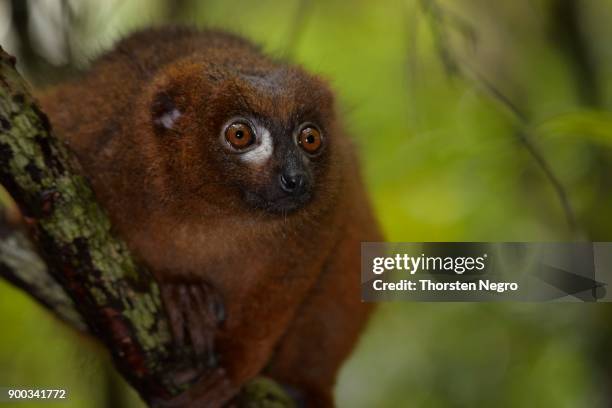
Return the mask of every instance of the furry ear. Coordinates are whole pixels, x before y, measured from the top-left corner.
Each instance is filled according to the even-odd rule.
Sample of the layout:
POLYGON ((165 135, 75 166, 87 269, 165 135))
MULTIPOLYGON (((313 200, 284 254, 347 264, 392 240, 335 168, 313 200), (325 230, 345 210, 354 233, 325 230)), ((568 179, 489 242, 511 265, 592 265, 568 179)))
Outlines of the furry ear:
POLYGON ((157 130, 161 131, 174 130, 176 122, 182 115, 171 95, 166 92, 159 92, 154 97, 151 106, 151 117, 154 125, 157 130))

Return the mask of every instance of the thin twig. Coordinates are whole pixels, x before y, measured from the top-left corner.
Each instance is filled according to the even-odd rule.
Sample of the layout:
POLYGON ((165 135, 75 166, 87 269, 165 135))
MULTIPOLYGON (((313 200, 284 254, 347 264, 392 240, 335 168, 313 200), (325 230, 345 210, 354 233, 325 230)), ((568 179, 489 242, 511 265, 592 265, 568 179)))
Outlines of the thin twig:
POLYGON ((289 58, 294 56, 298 45, 302 37, 312 10, 312 0, 299 0, 286 37, 285 50, 285 55, 289 58))
POLYGON ((497 87, 490 81, 471 68, 469 64, 457 57, 448 43, 448 38, 444 25, 444 12, 435 0, 420 0, 423 11, 431 17, 430 26, 435 39, 435 43, 448 74, 455 74, 480 85, 492 99, 501 104, 520 124, 520 129, 515 133, 518 140, 525 148, 545 175, 546 179, 552 186, 563 210, 570 232, 575 236, 579 236, 579 229, 576 221, 576 217, 567 193, 560 180, 555 174, 542 152, 533 142, 528 131, 530 127, 530 120, 528 114, 524 111, 497 87))
MULTIPOLYGON (((470 71, 476 82, 482 85, 485 91, 491 95, 492 99, 496 101, 506 108, 521 124, 521 128, 515 134, 519 141, 533 158, 537 165, 542 171, 554 190, 562 207, 570 232, 574 236, 579 236, 580 233, 576 219, 575 213, 572 207, 567 193, 560 180, 553 171, 551 166, 541 151, 533 142, 529 131, 530 127, 530 120, 528 114, 517 105, 506 95, 490 81, 483 76, 474 71, 470 71)), ((465 71, 469 69, 469 63, 460 64, 464 76, 471 76, 465 71)))

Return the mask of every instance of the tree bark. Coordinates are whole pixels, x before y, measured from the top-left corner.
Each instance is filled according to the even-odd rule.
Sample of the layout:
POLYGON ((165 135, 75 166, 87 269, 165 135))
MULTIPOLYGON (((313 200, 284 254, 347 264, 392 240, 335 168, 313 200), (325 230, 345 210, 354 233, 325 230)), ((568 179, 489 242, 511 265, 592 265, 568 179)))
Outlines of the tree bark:
MULTIPOLYGON (((19 287, 77 329, 90 332, 107 346, 119 371, 147 402, 174 397, 191 386, 178 373, 202 373, 202 367, 191 358, 190 350, 175 350, 171 343, 171 338, 158 286, 150 273, 132 257, 125 243, 112 232, 110 222, 104 211, 96 201, 92 190, 69 149, 53 135, 48 118, 37 106, 24 81, 15 69, 15 59, 0 49, 0 182, 16 202, 22 214, 34 246, 23 232, 4 223, 0 227, 0 275, 19 287)), ((258 380, 247 386, 239 399, 244 406, 269 407, 284 407, 293 405, 278 386, 265 380, 258 380)))

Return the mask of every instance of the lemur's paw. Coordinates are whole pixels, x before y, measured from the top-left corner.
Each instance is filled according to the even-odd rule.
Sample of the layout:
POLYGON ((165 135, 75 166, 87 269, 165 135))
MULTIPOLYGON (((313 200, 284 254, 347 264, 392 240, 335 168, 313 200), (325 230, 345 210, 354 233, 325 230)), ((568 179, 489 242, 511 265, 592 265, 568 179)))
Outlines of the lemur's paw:
POLYGON ((188 347, 192 348, 197 358, 210 368, 217 366, 217 358, 214 348, 214 340, 217 330, 225 318, 224 308, 221 297, 209 284, 202 282, 183 282, 171 283, 165 282, 161 287, 162 298, 166 309, 172 334, 177 347, 181 348, 188 347))

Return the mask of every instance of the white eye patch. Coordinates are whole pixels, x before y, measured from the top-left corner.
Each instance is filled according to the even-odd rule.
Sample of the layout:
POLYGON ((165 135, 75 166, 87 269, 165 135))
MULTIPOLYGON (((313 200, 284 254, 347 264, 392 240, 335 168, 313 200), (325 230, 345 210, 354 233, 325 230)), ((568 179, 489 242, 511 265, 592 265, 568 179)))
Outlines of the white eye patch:
POLYGON ((254 148, 240 155, 240 159, 245 162, 257 166, 263 165, 272 155, 273 149, 272 137, 269 130, 261 126, 257 126, 256 130, 258 137, 258 145, 254 148))

